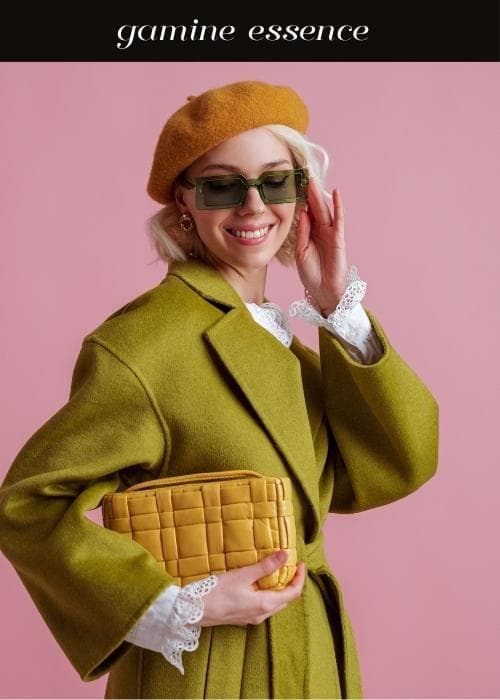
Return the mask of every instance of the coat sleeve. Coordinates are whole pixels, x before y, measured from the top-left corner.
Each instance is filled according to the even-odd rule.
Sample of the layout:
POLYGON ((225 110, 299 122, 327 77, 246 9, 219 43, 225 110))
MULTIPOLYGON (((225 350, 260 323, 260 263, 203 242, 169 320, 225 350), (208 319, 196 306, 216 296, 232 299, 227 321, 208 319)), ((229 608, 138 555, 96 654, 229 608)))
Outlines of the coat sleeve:
POLYGON ((85 339, 76 363, 68 402, 32 435, 16 457, 0 488, 0 548, 12 564, 51 632, 83 681, 91 681, 102 675, 131 647, 125 636, 159 593, 174 582, 145 548, 127 537, 100 526, 85 516, 85 512, 98 507, 104 495, 123 488, 122 470, 129 468, 156 472, 163 463, 168 442, 168 434, 141 379, 110 350, 97 342, 85 339))
POLYGON ((330 433, 334 437, 330 442, 329 459, 334 471, 334 489, 329 512, 342 513, 353 513, 384 505, 404 497, 417 489, 435 474, 438 461, 438 404, 424 383, 396 352, 373 313, 365 309, 383 348, 383 355, 373 364, 364 365, 353 359, 338 340, 324 328, 319 328, 319 349, 325 409, 330 433))

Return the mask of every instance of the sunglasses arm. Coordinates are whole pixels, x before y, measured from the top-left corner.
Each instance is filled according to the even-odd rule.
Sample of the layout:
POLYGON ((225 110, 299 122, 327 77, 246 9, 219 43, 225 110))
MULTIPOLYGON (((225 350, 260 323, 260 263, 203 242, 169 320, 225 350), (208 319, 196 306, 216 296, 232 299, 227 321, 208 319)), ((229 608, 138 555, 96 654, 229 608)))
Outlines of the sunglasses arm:
POLYGON ((178 178, 178 180, 180 184, 188 189, 193 189, 197 186, 192 182, 188 180, 185 176, 181 174, 178 178))

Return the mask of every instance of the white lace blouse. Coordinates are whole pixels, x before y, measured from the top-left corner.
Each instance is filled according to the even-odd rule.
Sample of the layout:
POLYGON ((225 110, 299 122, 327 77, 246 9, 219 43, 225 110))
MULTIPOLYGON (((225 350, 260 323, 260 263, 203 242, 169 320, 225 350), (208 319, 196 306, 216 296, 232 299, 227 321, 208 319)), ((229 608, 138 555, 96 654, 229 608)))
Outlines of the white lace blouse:
MULTIPOLYGON (((125 639, 134 644, 160 653, 183 674, 182 651, 194 651, 198 646, 201 627, 197 624, 204 615, 203 597, 217 585, 217 576, 211 575, 183 586, 170 585, 156 598, 129 633, 125 639)), ((335 335, 353 359, 362 364, 375 363, 383 355, 383 349, 366 313, 360 302, 366 291, 366 283, 360 280, 355 266, 351 266, 345 291, 335 310, 326 319, 315 308, 306 289, 306 298, 291 303, 288 310, 288 316, 298 316, 315 325, 324 327, 335 335)), ((275 303, 267 302, 261 305, 248 301, 246 305, 254 320, 271 333, 288 348, 292 344, 293 332, 288 317, 275 303)))

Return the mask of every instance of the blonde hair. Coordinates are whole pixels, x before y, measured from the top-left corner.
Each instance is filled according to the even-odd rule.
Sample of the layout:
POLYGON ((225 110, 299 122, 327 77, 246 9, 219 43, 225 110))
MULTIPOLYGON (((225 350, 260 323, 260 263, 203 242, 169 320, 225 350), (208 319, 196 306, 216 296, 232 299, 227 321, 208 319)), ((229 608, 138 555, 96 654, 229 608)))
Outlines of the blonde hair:
MULTIPOLYGON (((198 258, 210 264, 212 259, 210 253, 199 237, 195 228, 187 232, 182 229, 179 224, 180 213, 174 200, 164 206, 146 221, 147 232, 151 245, 157 254, 156 260, 162 260, 168 264, 174 261, 184 261, 190 258, 198 258)), ((279 140, 287 146, 294 160, 294 167, 307 168, 309 175, 315 179, 322 189, 330 161, 329 155, 323 147, 308 140, 299 132, 287 126, 278 124, 264 126, 279 140)), ((292 266, 295 262, 296 228, 299 210, 297 206, 292 226, 287 237, 277 252, 275 256, 280 263, 285 266, 292 266)))

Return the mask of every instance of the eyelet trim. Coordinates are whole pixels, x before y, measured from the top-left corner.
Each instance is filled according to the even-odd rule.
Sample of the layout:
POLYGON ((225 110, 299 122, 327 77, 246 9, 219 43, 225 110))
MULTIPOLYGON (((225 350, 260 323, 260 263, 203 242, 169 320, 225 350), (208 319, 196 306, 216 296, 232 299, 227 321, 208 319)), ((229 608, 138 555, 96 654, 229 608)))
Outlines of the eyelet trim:
POLYGON ((162 646, 162 655, 184 675, 184 668, 182 662, 182 651, 193 651, 198 648, 201 628, 195 624, 203 617, 204 611, 203 597, 209 593, 218 583, 218 578, 214 574, 209 577, 195 581, 182 587, 176 598, 170 615, 167 621, 168 637, 162 646))

